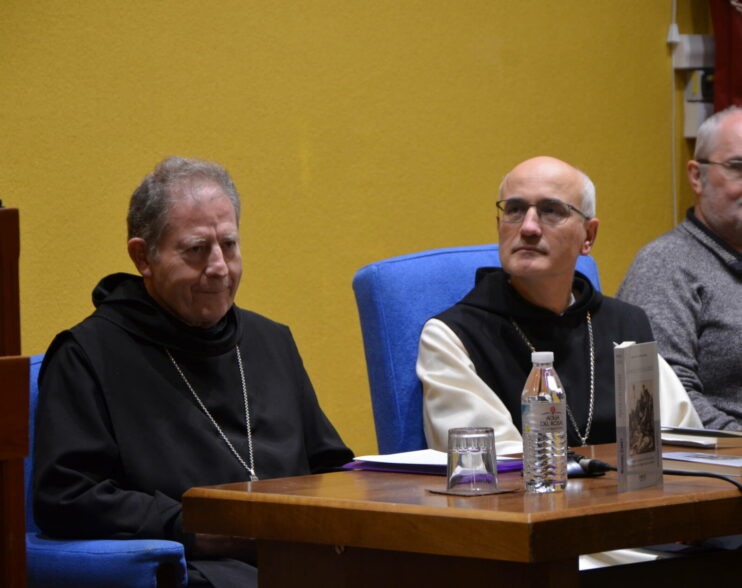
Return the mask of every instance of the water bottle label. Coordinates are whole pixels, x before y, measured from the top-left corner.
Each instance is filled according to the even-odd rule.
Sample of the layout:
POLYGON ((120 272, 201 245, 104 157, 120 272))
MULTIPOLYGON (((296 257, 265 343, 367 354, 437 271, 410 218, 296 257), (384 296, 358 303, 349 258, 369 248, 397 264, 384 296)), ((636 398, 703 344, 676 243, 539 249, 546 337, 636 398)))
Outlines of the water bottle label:
POLYGON ((523 429, 524 433, 536 432, 541 433, 563 433, 566 428, 566 405, 562 403, 534 402, 522 404, 522 415, 523 429))

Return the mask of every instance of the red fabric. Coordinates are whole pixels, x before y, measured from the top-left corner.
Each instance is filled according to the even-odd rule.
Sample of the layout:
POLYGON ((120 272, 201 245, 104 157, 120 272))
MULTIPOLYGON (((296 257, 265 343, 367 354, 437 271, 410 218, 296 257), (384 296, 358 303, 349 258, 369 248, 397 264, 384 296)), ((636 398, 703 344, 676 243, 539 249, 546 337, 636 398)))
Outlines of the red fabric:
POLYGON ((742 13, 733 6, 730 0, 710 0, 710 6, 715 35, 715 40, 714 107, 715 111, 719 111, 733 104, 742 106, 742 13))

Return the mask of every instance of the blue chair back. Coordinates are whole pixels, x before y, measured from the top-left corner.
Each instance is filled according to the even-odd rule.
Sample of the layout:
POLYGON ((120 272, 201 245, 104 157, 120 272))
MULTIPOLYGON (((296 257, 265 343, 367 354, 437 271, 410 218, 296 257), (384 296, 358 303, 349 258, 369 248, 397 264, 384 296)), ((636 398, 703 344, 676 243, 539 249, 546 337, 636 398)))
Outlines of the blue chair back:
POLYGON ((35 439, 35 417, 38 398, 38 377, 44 355, 40 354, 29 358, 30 364, 30 368, 29 417, 29 455, 24 461, 24 466, 26 517, 26 531, 31 532, 38 533, 39 531, 34 519, 32 506, 33 502, 33 455, 35 439))
POLYGON ((58 540, 45 538, 40 533, 33 516, 33 460, 35 421, 38 398, 38 377, 44 354, 30 357, 29 432, 29 455, 25 460, 26 546, 29 588, 99 588, 103 586, 110 588, 153 588, 166 586, 181 587, 187 585, 187 573, 183 544, 174 541, 154 539, 120 540, 58 540))
MULTIPOLYGON (((356 273, 353 284, 361 324, 378 447, 381 454, 416 450, 426 447, 422 419, 422 389, 415 372, 419 336, 425 322, 462 299, 474 285, 476 270, 481 267, 501 267, 498 244, 483 245, 430 250, 392 258, 369 264, 356 273)), ((597 266, 592 256, 580 256, 576 268, 588 277, 596 288, 600 290, 597 266)))

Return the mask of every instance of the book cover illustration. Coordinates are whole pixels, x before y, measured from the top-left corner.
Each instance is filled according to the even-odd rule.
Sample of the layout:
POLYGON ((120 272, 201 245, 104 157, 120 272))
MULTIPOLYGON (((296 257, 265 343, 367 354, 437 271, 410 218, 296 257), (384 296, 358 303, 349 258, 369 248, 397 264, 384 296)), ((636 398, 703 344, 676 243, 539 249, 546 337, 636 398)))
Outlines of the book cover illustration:
POLYGON ((630 455, 635 456, 654 452, 656 448, 654 399, 650 391, 653 385, 651 380, 630 383, 629 404, 630 408, 629 419, 629 429, 630 433, 629 450, 630 455))

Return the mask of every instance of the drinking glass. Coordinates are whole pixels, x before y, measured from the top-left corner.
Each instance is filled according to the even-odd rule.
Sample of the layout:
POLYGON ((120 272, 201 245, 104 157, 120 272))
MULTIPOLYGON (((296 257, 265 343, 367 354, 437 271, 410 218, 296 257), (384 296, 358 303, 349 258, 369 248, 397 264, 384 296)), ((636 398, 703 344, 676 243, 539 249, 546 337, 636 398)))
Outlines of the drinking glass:
POLYGON ((491 493, 498 490, 497 463, 493 428, 488 427, 466 427, 449 429, 448 437, 447 490, 468 494, 480 494, 491 493))

